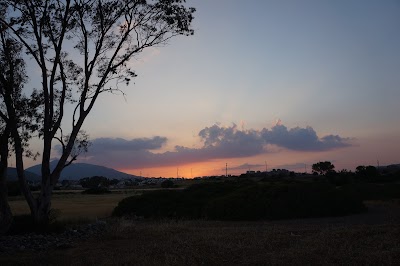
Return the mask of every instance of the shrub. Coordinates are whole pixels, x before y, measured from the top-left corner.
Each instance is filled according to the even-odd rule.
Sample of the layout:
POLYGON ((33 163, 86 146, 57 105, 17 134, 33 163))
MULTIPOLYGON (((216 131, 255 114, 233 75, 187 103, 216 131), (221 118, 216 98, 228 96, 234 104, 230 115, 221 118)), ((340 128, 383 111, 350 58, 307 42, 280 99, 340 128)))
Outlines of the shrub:
POLYGON ((116 181, 112 181, 105 177, 101 176, 93 176, 91 177, 86 177, 79 180, 80 185, 85 188, 92 188, 103 187, 107 187, 112 184, 116 181))
POLYGON ((17 215, 13 217, 13 220, 10 228, 7 234, 11 235, 22 234, 35 231, 34 221, 31 216, 32 215, 17 215))
POLYGON ((338 173, 338 174, 327 176, 327 180, 332 184, 336 186, 342 186, 354 183, 354 179, 351 173, 338 173))
POLYGON ((341 216, 364 211, 365 207, 359 197, 351 191, 345 191, 327 183, 321 182, 317 182, 308 184, 301 183, 288 186, 288 190, 287 193, 283 194, 278 198, 279 204, 275 203, 277 202, 272 200, 271 207, 270 219, 293 218, 319 217, 334 216, 341 216))
POLYGON ((93 194, 97 195, 102 194, 107 194, 112 192, 107 188, 103 187, 97 187, 95 188, 90 188, 83 191, 82 194, 93 194))
POLYGON ((219 183, 205 183, 194 185, 182 191, 159 190, 146 193, 140 196, 134 196, 122 200, 114 210, 113 215, 117 216, 130 215, 142 216, 146 218, 183 218, 194 219, 203 218, 221 220, 245 220, 278 219, 335 216, 346 215, 363 211, 365 207, 360 199, 354 191, 347 189, 340 189, 325 182, 299 183, 258 184, 254 182, 221 182, 219 183))
POLYGON ((182 204, 182 196, 181 198, 182 191, 170 190, 160 190, 156 191, 147 192, 139 196, 133 196, 126 198, 119 202, 117 206, 113 211, 112 216, 123 216, 128 215, 141 216, 147 218, 159 218, 164 217, 171 218, 176 217, 177 213, 178 205, 182 204))
POLYGON ((207 212, 208 218, 223 220, 248 220, 271 219, 280 219, 299 218, 314 217, 337 216, 360 212, 366 209, 361 200, 345 191, 340 190, 328 184, 322 183, 306 183, 284 184, 268 186, 254 186, 245 188, 223 197, 211 201, 207 207, 207 212))
POLYGON ((229 220, 257 220, 263 218, 265 212, 264 208, 266 205, 265 198, 262 194, 267 191, 262 191, 261 186, 250 186, 235 190, 233 192, 218 198, 213 199, 209 201, 205 208, 205 213, 208 219, 229 220))
POLYGON ((170 188, 174 187, 174 182, 171 180, 168 179, 161 182, 161 187, 164 188, 170 188))
POLYGON ((358 195, 359 195, 362 200, 381 200, 396 199, 400 199, 400 184, 392 183, 385 184, 367 183, 358 183, 351 185, 346 186, 342 189, 349 191, 352 191, 358 195))
POLYGON ((18 181, 9 181, 8 180, 7 185, 8 196, 17 196, 22 194, 21 191, 18 181))
POLYGON ((57 220, 58 216, 60 215, 60 211, 56 209, 51 209, 50 212, 49 223, 45 225, 36 225, 31 215, 17 215, 13 217, 13 221, 9 230, 7 233, 9 235, 17 235, 30 233, 34 232, 39 233, 43 233, 47 234, 63 232, 66 228, 65 224, 57 220))
POLYGON ((190 186, 183 191, 183 197, 185 204, 181 206, 180 210, 186 217, 190 216, 192 218, 202 218, 206 216, 205 212, 205 208, 209 201, 221 196, 226 195, 237 189, 242 186, 247 186, 248 181, 233 182, 225 181, 227 182, 206 182, 197 184, 190 186))
POLYGON ((140 196, 134 196, 123 199, 113 211, 113 216, 120 216, 129 215, 142 216, 148 218, 159 218, 163 217, 174 218, 178 218, 195 219, 204 217, 204 208, 209 200, 228 193, 234 190, 237 185, 231 182, 204 182, 206 183, 196 184, 189 187, 184 190, 159 190, 146 192, 140 196))

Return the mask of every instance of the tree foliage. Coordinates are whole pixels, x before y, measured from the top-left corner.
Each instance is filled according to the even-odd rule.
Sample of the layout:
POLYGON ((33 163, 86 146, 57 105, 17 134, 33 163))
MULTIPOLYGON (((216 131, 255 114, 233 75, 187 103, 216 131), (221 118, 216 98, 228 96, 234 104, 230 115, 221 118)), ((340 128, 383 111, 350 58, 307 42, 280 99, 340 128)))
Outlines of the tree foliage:
POLYGON ((324 175, 334 170, 335 166, 330 162, 329 161, 325 161, 323 162, 319 162, 312 165, 312 168, 313 172, 324 175))
POLYGON ((366 181, 375 179, 379 176, 379 172, 377 168, 373 166, 370 165, 368 166, 361 165, 356 167, 356 175, 366 181))
MULTIPOLYGON (((99 96, 105 92, 120 93, 122 84, 127 84, 137 75, 129 62, 146 48, 165 44, 172 38, 179 35, 193 35, 191 27, 194 9, 185 7, 185 0, 159 0, 155 1, 135 0, 131 1, 119 0, 5 0, 0 3, 0 7, 4 14, 0 19, 2 27, 6 28, 13 40, 21 45, 40 71, 41 87, 34 90, 34 97, 40 104, 39 113, 29 114, 30 121, 36 121, 38 126, 38 134, 42 142, 42 178, 41 191, 36 199, 27 189, 23 191, 36 222, 41 223, 48 222, 52 191, 57 182, 63 169, 75 160, 80 152, 86 150, 89 143, 87 137, 80 138, 84 122, 99 96), (61 146, 61 155, 55 168, 50 170, 51 149, 57 141, 61 146), (74 110, 69 118, 73 122, 67 126, 65 119, 69 105, 74 110)), ((22 153, 21 141, 15 137, 14 142, 17 169, 20 180, 24 181, 22 153)), ((9 99, 4 99, 4 103, 8 103, 9 99)), ((11 131, 17 129, 16 124, 11 131)), ((18 118, 24 117, 17 114, 18 118)))
POLYGON ((84 188, 89 188, 108 187, 116 184, 120 181, 116 179, 113 179, 111 180, 105 177, 101 176, 94 176, 92 177, 86 177, 79 180, 80 185, 84 188))
MULTIPOLYGON (((4 233, 10 226, 12 217, 7 198, 7 170, 10 153, 14 151, 29 157, 34 157, 34 155, 28 148, 28 142, 38 127, 32 117, 38 115, 37 108, 40 103, 35 91, 32 93, 31 97, 27 97, 23 91, 24 86, 27 80, 25 68, 25 63, 22 57, 22 45, 12 38, 6 25, 0 21, 0 234, 4 233)), ((23 176, 19 185, 26 191, 29 189, 23 176)), ((5 8, 1 3, 0 8, 0 18, 4 18, 5 14, 5 8)))

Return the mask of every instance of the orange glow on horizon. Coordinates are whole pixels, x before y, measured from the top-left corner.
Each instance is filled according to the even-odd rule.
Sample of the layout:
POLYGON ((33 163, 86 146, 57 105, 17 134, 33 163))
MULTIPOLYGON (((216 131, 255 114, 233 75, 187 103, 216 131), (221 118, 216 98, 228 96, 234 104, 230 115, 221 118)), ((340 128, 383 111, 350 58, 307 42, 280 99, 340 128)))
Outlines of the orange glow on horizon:
MULTIPOLYGON (((251 164, 252 160, 246 159, 237 159, 229 161, 220 160, 216 161, 195 163, 188 164, 175 167, 165 166, 167 167, 159 167, 136 169, 117 169, 120 171, 130 174, 138 176, 147 177, 154 177, 191 178, 207 176, 219 176, 228 174, 229 175, 239 175, 249 170, 260 171, 265 171, 265 162, 257 158, 255 161, 254 166, 241 168, 239 170, 237 167, 244 164, 251 164)), ((277 164, 271 164, 271 167, 275 165, 277 164)))
POLYGON ((164 167, 159 167, 136 169, 119 169, 119 171, 138 176, 147 177, 161 177, 184 178, 191 178, 207 176, 219 175, 225 175, 225 164, 218 163, 212 162, 208 162, 204 163, 195 163, 173 167, 168 166, 164 167))

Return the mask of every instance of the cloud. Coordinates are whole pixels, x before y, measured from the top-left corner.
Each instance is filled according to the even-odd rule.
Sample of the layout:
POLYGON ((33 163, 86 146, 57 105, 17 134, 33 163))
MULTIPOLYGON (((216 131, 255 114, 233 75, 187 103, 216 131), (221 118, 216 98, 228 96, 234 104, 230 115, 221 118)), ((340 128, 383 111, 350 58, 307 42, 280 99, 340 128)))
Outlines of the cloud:
MULTIPOLYGON (((267 146, 271 144, 291 150, 300 151, 324 151, 351 146, 350 139, 341 137, 336 135, 328 135, 320 138, 312 127, 307 127, 303 128, 297 127, 289 129, 280 123, 278 123, 270 129, 255 130, 253 129, 248 130, 238 129, 236 124, 226 127, 217 124, 203 129, 198 133, 199 140, 203 145, 199 148, 190 148, 182 146, 175 146, 174 151, 160 152, 157 153, 152 150, 157 150, 167 143, 168 139, 165 137, 158 136, 151 138, 139 138, 130 140, 126 140, 121 138, 100 138, 92 140, 92 145, 86 157, 86 161, 93 163, 101 164, 117 168, 145 168, 167 166, 176 166, 191 163, 210 161, 218 159, 243 158, 262 154, 268 152, 267 146)), ((241 169, 246 169, 260 167, 264 165, 253 165, 243 164, 241 169)))
POLYGON ((228 166, 229 170, 259 170, 261 168, 265 170, 265 165, 261 164, 250 164, 246 163, 238 166, 233 167, 229 167, 229 164, 228 166))
POLYGON ((282 169, 302 171, 306 170, 307 165, 309 169, 307 170, 310 170, 310 165, 312 164, 308 164, 299 162, 298 163, 286 164, 277 165, 272 168, 275 169, 282 169))
POLYGON ((167 141, 166 137, 156 136, 152 138, 138 138, 130 140, 126 140, 121 138, 98 138, 91 141, 92 145, 93 152, 121 151, 134 151, 149 150, 153 150, 161 148, 167 141))
POLYGON ((272 144, 292 150, 301 151, 323 151, 351 146, 349 138, 343 138, 337 135, 330 135, 319 138, 313 128, 309 126, 305 128, 296 127, 288 130, 284 125, 277 124, 270 130, 264 128, 261 132, 261 136, 265 142, 265 143, 272 144))
POLYGON ((255 155, 262 153, 264 145, 263 141, 260 137, 259 132, 252 130, 238 130, 236 124, 234 124, 230 127, 222 127, 218 125, 214 125, 211 127, 207 127, 201 130, 198 134, 204 144, 203 150, 206 150, 216 158, 223 157, 221 158, 243 157, 255 155))

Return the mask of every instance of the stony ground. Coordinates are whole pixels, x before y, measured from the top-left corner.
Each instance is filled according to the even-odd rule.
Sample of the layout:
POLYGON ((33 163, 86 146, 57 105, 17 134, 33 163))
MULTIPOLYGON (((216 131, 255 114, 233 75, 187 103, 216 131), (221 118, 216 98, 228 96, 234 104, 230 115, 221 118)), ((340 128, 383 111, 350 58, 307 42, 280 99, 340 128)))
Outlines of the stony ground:
POLYGON ((31 233, 15 235, 0 236, 0 254, 13 254, 25 251, 43 251, 55 249, 63 249, 72 247, 81 240, 101 235, 105 232, 107 225, 105 221, 97 221, 99 222, 77 226, 74 228, 69 228, 60 233, 31 233))
POLYGON ((93 230, 93 234, 86 234, 85 230, 65 233, 70 235, 77 234, 81 237, 67 239, 66 245, 60 245, 54 242, 46 248, 36 249, 27 248, 0 254, 0 265, 400 265, 400 205, 398 201, 368 202, 369 212, 345 217, 292 220, 268 222, 264 221, 256 222, 179 221, 140 221, 119 219, 107 221, 107 229, 93 230))

